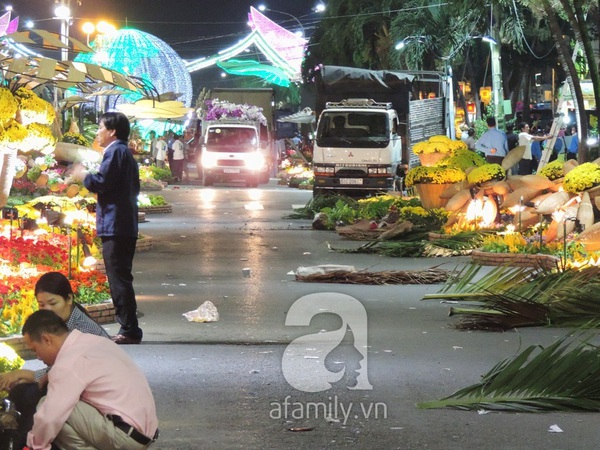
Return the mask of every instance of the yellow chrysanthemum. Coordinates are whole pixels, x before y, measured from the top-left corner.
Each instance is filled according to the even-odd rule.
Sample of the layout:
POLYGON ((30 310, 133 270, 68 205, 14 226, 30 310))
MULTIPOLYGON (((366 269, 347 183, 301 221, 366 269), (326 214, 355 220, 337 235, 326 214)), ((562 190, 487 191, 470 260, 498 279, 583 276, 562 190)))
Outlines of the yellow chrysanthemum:
POLYGON ((55 112, 51 104, 40 98, 31 90, 24 88, 20 88, 16 91, 15 96, 19 105, 19 113, 21 124, 26 125, 36 123, 44 125, 51 125, 55 118, 55 112))
POLYGON ((563 187, 566 192, 575 193, 581 192, 587 189, 600 185, 600 166, 594 163, 584 163, 574 168, 566 175, 563 183, 563 187))
POLYGON ((500 180, 505 178, 506 173, 502 167, 498 164, 485 164, 472 170, 468 176, 468 182, 472 184, 479 184, 494 180, 500 180))
POLYGON ((0 134, 0 145, 4 145, 8 147, 20 149, 24 140, 25 140, 28 134, 27 129, 15 120, 12 118, 4 128, 0 134))
POLYGON ((415 184, 429 183, 434 184, 443 184, 460 182, 465 180, 466 176, 464 172, 459 168, 442 166, 426 167, 428 166, 418 166, 408 171, 405 181, 407 187, 413 186, 415 184))
POLYGON ((13 119, 15 119, 18 107, 17 101, 9 90, 5 88, 0 88, 0 124, 6 124, 13 119))
POLYGON ((540 175, 544 176, 551 180, 555 180, 564 176, 563 168, 564 162, 559 160, 556 160, 549 163, 540 171, 540 175))

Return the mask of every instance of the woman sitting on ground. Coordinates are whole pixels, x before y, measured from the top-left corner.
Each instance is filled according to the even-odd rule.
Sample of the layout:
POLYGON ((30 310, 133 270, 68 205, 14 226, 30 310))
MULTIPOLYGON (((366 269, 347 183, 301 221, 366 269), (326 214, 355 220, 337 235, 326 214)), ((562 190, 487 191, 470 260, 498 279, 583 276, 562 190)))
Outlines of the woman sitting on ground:
MULTIPOLYGON (((58 272, 50 272, 41 276, 36 283, 34 292, 39 308, 53 311, 65 321, 69 330, 77 329, 83 333, 93 334, 110 338, 106 331, 88 315, 86 311, 81 305, 74 301, 74 294, 70 281, 62 274, 58 272)), ((18 441, 14 443, 14 448, 24 448, 26 436, 33 424, 33 416, 38 402, 45 393, 49 367, 35 371, 22 369, 0 375, 0 390, 10 390, 8 399, 13 402, 15 407, 21 414, 19 422, 18 441)))

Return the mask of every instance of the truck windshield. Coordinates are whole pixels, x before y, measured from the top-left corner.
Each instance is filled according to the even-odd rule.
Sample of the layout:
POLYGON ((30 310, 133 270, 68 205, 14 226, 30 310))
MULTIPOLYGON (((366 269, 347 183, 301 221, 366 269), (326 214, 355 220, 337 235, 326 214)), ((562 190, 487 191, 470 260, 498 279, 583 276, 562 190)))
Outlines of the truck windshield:
POLYGON ((383 113, 371 112, 364 112, 326 111, 322 115, 319 121, 317 133, 317 145, 323 147, 327 146, 332 147, 346 147, 383 148, 389 144, 390 134, 387 115, 383 113))
POLYGON ((257 136, 256 131, 250 128, 220 127, 215 127, 207 129, 206 140, 206 145, 213 147, 215 151, 231 151, 231 147, 235 147, 235 151, 240 152, 249 152, 256 151, 257 142, 257 136))

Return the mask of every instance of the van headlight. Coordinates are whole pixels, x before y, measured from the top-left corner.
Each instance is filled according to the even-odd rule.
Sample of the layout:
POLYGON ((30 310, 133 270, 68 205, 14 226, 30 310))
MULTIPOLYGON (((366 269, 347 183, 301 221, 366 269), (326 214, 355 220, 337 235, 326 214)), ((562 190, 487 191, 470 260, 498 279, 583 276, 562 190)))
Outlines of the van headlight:
POLYGON ((203 168, 209 169, 213 168, 217 166, 217 154, 210 152, 206 151, 202 151, 201 161, 203 168))
POLYGON ((257 170, 255 171, 262 170, 265 166, 265 159, 263 155, 259 152, 254 152, 247 155, 246 161, 246 165, 248 169, 253 170, 257 170))

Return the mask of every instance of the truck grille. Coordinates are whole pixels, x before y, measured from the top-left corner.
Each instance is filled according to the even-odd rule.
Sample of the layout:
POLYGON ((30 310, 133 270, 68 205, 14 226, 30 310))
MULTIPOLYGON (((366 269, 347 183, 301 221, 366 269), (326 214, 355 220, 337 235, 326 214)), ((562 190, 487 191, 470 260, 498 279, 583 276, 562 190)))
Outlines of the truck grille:
POLYGON ((242 166, 246 165, 244 160, 239 160, 229 159, 227 160, 218 160, 217 163, 218 166, 242 166))
POLYGON ((342 169, 337 171, 336 174, 338 177, 351 178, 362 177, 367 176, 366 171, 358 169, 349 169, 345 168, 347 169, 342 169))

